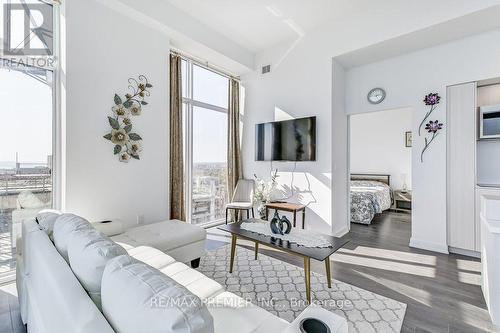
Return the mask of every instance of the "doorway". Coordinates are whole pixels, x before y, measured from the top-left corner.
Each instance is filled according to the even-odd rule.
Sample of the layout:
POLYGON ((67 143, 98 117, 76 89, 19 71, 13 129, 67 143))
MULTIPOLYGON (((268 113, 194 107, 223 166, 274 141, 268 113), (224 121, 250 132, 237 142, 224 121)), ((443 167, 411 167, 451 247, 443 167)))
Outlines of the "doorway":
POLYGON ((373 225, 383 220, 381 216, 393 213, 406 214, 411 218, 412 200, 412 178, 411 174, 412 160, 412 110, 408 108, 402 108, 366 113, 355 114, 349 116, 349 171, 350 182, 348 190, 349 200, 349 214, 351 224, 373 225))

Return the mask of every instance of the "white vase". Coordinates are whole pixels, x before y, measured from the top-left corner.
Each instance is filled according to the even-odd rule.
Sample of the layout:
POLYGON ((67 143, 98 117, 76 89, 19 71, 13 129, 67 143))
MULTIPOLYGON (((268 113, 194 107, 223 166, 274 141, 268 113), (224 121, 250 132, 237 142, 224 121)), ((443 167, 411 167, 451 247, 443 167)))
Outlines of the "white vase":
POLYGON ((260 202, 258 206, 257 205, 257 210, 261 219, 266 220, 266 209, 265 202, 260 202))

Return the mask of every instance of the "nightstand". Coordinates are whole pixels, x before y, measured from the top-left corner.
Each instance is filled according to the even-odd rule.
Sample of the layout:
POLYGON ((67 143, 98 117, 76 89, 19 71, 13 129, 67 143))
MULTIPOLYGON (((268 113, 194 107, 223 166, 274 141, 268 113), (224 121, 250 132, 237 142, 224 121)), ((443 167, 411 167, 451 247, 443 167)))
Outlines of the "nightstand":
POLYGON ((412 194, 410 190, 404 192, 401 190, 395 190, 394 193, 394 205, 393 203, 392 209, 396 211, 400 211, 411 212, 412 206, 412 194))

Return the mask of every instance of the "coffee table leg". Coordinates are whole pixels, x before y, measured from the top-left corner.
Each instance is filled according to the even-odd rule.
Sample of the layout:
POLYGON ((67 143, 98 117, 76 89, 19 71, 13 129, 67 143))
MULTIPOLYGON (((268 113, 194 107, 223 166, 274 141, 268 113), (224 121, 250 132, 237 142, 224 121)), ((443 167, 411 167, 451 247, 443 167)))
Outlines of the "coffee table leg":
POLYGON ((259 243, 257 242, 255 242, 255 260, 257 260, 258 256, 259 243))
POLYGON ((237 236, 233 234, 232 237, 231 245, 230 262, 230 267, 229 272, 232 273, 233 269, 234 258, 235 254, 237 238, 237 236))
POLYGON ((308 257, 304 257, 304 266, 305 280, 306 294, 306 298, 309 305, 311 303, 311 299, 310 280, 310 258, 308 257))
POLYGON ((325 264, 327 280, 328 288, 331 288, 331 278, 330 261, 330 257, 328 256, 325 260, 325 264))

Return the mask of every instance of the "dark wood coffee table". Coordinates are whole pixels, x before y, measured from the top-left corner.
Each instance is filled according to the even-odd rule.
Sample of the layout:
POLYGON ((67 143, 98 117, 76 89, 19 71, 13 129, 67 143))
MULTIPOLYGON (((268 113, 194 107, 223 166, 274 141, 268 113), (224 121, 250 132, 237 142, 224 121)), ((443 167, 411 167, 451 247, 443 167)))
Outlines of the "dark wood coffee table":
POLYGON ((218 227, 219 230, 229 232, 232 236, 230 262, 229 272, 232 273, 237 241, 238 237, 255 243, 255 259, 257 259, 259 243, 270 247, 302 257, 304 260, 305 284, 306 288, 306 297, 308 302, 311 303, 310 274, 310 260, 313 259, 325 262, 326 273, 327 277, 328 287, 331 288, 330 256, 347 243, 350 241, 347 239, 325 235, 333 246, 326 248, 314 248, 302 246, 282 240, 278 238, 263 235, 246 230, 240 227, 242 223, 268 223, 258 219, 248 219, 240 222, 218 227))

